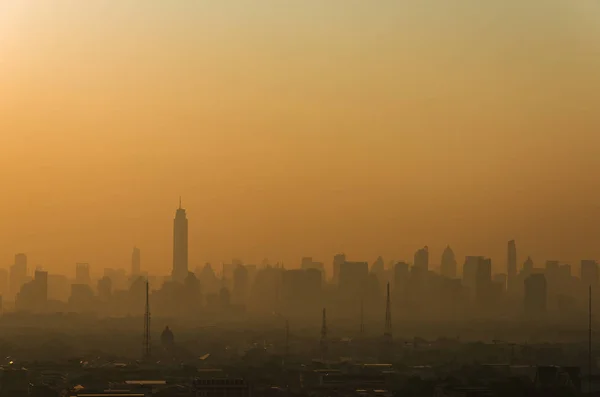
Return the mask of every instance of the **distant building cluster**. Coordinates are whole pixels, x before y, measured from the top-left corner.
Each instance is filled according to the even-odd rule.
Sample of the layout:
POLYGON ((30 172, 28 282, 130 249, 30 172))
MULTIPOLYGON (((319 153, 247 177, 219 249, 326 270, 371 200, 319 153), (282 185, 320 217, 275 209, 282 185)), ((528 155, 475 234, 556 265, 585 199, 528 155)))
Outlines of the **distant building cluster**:
POLYGON ((342 253, 333 256, 329 275, 325 264, 305 256, 296 268, 286 268, 281 264, 269 265, 267 260, 260 265, 246 264, 237 259, 216 269, 209 263, 190 272, 188 250, 188 221, 186 211, 180 204, 174 217, 172 273, 166 277, 151 276, 143 271, 141 250, 136 247, 132 250, 130 271, 107 268, 99 279, 92 278, 90 263, 75 263, 75 278, 71 279, 63 275, 51 274, 39 268, 30 274, 26 254, 17 254, 9 271, 0 270, 0 290, 5 310, 36 313, 71 312, 90 312, 107 316, 139 315, 144 312, 146 283, 150 284, 150 297, 153 313, 186 316, 202 313, 207 316, 277 313, 299 317, 314 317, 324 306, 337 315, 358 318, 359 307, 368 316, 383 311, 386 286, 390 286, 391 311, 401 319, 482 318, 500 316, 533 320, 542 318, 549 312, 568 313, 584 305, 588 286, 597 286, 599 281, 598 263, 594 260, 582 260, 580 277, 573 277, 571 266, 551 259, 542 267, 536 267, 530 257, 519 267, 516 241, 507 242, 506 273, 494 274, 491 259, 481 256, 466 256, 461 265, 449 245, 443 250, 439 267, 430 265, 430 252, 427 246, 416 251, 412 263, 405 261, 386 262, 380 256, 371 264, 365 261, 351 261, 342 253))

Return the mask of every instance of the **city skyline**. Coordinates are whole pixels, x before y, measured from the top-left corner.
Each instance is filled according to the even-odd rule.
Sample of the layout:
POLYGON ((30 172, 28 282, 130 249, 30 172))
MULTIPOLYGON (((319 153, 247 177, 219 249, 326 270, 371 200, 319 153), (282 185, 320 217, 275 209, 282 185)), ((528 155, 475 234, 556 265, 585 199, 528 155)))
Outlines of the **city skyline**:
MULTIPOLYGON (((263 264, 267 259, 271 265, 276 263, 291 268, 303 268, 303 260, 313 258, 304 254, 288 262, 274 258, 265 257, 261 260, 247 260, 242 256, 234 256, 215 262, 198 260, 193 258, 191 268, 188 250, 188 220, 186 210, 182 206, 181 196, 173 223, 171 239, 172 262, 166 269, 141 266, 141 248, 136 245, 133 246, 128 265, 124 263, 120 266, 103 266, 97 263, 89 272, 97 276, 101 275, 107 269, 123 269, 134 275, 140 273, 167 274, 182 283, 188 271, 197 271, 207 263, 211 264, 216 268, 223 264, 239 261, 246 264, 263 264)), ((386 269, 400 262, 430 270, 445 276, 463 278, 463 266, 468 266, 470 258, 479 258, 470 254, 462 256, 455 254, 455 246, 448 244, 433 250, 434 254, 430 255, 429 251, 430 247, 426 245, 417 247, 413 253, 404 258, 389 257, 385 258, 376 253, 377 260, 385 260, 384 265, 386 269)), ((549 261, 568 265, 579 272, 582 264, 587 261, 599 261, 594 258, 582 257, 572 262, 550 257, 533 259, 531 255, 522 253, 523 250, 517 250, 515 240, 511 239, 507 241, 509 251, 505 251, 505 257, 494 259, 486 255, 479 256, 489 258, 492 273, 506 275, 508 286, 519 272, 528 266, 527 262, 532 261, 535 269, 543 269, 549 261)), ((334 277, 335 257, 339 254, 343 254, 345 258, 353 258, 357 260, 366 260, 370 267, 374 258, 360 258, 349 255, 344 251, 333 252, 328 258, 316 258, 324 265, 325 273, 330 277, 334 277)), ((27 263, 31 265, 30 256, 24 251, 13 255, 16 261, 5 267, 18 266, 28 270, 28 275, 37 268, 56 273, 51 267, 37 263, 27 269, 27 263)), ((72 272, 66 271, 67 276, 72 272)), ((82 264, 79 260, 76 265, 82 264)))
POLYGON ((172 261, 171 230, 173 198, 182 195, 190 212, 190 267, 240 256, 250 263, 266 258, 292 263, 305 254, 324 261, 337 251, 356 258, 410 259, 417 248, 430 245, 433 259, 450 243, 457 256, 486 255, 502 267, 508 239, 517 240, 522 254, 574 263, 582 257, 599 258, 598 157, 600 118, 591 105, 599 102, 598 3, 544 0, 544 10, 500 2, 383 2, 376 7, 356 0, 345 2, 341 13, 337 2, 309 1, 290 7, 183 0, 176 6, 168 2, 66 2, 58 6, 5 0, 0 7, 0 132, 0 176, 4 193, 0 199, 0 263, 9 265, 15 252, 28 252, 32 263, 66 273, 74 262, 86 261, 102 267, 128 266, 132 246, 143 248, 145 268, 167 272, 172 261))
MULTIPOLYGON (((574 272, 581 273, 587 264, 597 264, 599 260, 582 257, 574 262, 565 261, 554 258, 545 258, 534 261, 531 255, 519 254, 515 239, 507 241, 508 248, 503 263, 496 263, 487 256, 464 255, 464 262, 455 253, 454 248, 450 244, 446 245, 439 256, 430 256, 429 246, 419 247, 413 253, 412 260, 390 258, 386 259, 379 255, 374 263, 371 258, 353 258, 367 261, 346 263, 365 263, 370 270, 377 272, 376 263, 382 260, 381 267, 387 270, 392 269, 396 264, 401 263, 419 269, 423 269, 425 273, 429 271, 451 278, 460 278, 468 280, 475 277, 475 273, 470 274, 468 269, 477 267, 476 262, 484 258, 489 264, 490 275, 502 275, 506 277, 507 289, 512 289, 511 285, 522 271, 543 270, 550 266, 559 266, 568 265, 574 272)), ((243 257, 233 257, 217 262, 202 262, 191 268, 189 264, 188 218, 180 197, 173 221, 172 238, 172 260, 170 271, 161 273, 142 267, 141 256, 142 250, 137 246, 133 246, 129 266, 94 266, 93 270, 89 263, 75 262, 74 280, 79 280, 80 276, 79 270, 85 265, 85 277, 105 275, 107 270, 116 270, 120 269, 133 276, 144 274, 168 275, 177 282, 183 282, 189 272, 198 272, 207 264, 211 264, 217 272, 220 266, 239 263, 260 265, 264 267, 265 261, 292 269, 307 269, 316 266, 324 272, 328 280, 337 282, 336 263, 344 262, 351 257, 345 252, 337 252, 328 258, 316 258, 322 262, 314 262, 313 257, 303 255, 296 260, 286 263, 280 260, 270 261, 266 257, 261 261, 245 261, 243 257), (313 261, 309 264, 304 261, 313 261)), ((27 253, 21 252, 14 255, 14 263, 7 266, 12 278, 13 268, 19 268, 15 273, 22 280, 34 270, 54 271, 42 265, 28 267, 29 257, 27 253)))
POLYGON ((528 397, 600 396, 600 111, 600 0, 420 0, 416 1, 306 0, 291 2, 276 0, 70 0, 50 1, 0 0, 0 397, 117 396, 172 397, 178 396, 411 397, 503 396, 528 397))

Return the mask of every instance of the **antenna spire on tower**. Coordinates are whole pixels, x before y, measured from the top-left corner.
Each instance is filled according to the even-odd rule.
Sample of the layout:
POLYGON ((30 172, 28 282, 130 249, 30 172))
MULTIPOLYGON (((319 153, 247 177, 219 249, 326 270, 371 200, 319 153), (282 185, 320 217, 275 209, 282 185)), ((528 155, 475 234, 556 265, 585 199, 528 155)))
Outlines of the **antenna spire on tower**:
POLYGON ((386 311, 384 337, 386 341, 386 342, 391 344, 392 340, 392 328, 391 309, 390 288, 390 284, 388 281, 387 286, 386 311))
POLYGON ((183 197, 179 196, 179 209, 182 209, 182 198, 183 197))

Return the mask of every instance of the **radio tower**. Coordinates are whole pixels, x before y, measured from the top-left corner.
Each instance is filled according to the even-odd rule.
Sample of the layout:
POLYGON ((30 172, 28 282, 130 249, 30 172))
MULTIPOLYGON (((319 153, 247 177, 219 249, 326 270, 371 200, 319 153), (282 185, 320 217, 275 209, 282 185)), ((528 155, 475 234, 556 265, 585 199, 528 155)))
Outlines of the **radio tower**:
POLYGON ((391 345, 392 341, 392 329, 391 310, 390 289, 390 285, 388 281, 387 286, 386 311, 384 338, 386 344, 391 345))
POLYGON ((364 324, 364 308, 363 299, 361 299, 360 308, 360 337, 363 338, 364 338, 365 329, 364 324))
POLYGON ((327 355, 328 348, 327 337, 327 331, 326 314, 326 310, 327 309, 323 308, 322 320, 321 337, 320 343, 322 359, 325 360, 325 359, 327 355))
POLYGON ((588 314, 589 318, 588 331, 588 371, 589 375, 588 388, 588 393, 592 394, 591 393, 592 375, 592 287, 590 284, 589 289, 589 303, 588 314))
POLYGON ((147 359, 151 356, 151 347, 150 326, 150 320, 151 318, 149 302, 149 283, 150 282, 146 281, 146 304, 144 322, 144 358, 147 359))
POLYGON ((285 342, 284 361, 284 368, 288 360, 289 354, 289 322, 286 318, 285 329, 285 342))

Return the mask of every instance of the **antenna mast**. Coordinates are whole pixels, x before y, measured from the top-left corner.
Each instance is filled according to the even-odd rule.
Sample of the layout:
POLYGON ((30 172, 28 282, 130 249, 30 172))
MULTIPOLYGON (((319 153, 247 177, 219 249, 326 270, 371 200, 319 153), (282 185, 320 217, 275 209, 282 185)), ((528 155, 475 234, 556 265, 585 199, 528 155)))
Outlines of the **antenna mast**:
POLYGON ((325 360, 328 351, 327 332, 328 334, 327 326, 326 313, 326 309, 324 308, 323 307, 322 318, 321 339, 320 344, 321 349, 322 359, 325 360))
POLYGON ((150 326, 150 320, 151 318, 149 300, 149 283, 150 282, 146 281, 146 304, 144 322, 144 358, 148 359, 151 355, 151 347, 150 326))
POLYGON ((387 286, 386 311, 385 324, 384 338, 386 343, 391 345, 392 341, 392 328, 391 309, 390 288, 390 284, 388 281, 387 286))
POLYGON ((588 387, 588 391, 591 395, 592 373, 592 287, 590 284, 589 289, 589 316, 588 339, 588 370, 589 374, 588 387))
POLYGON ((364 305, 363 300, 361 297, 360 308, 360 337, 363 338, 364 338, 365 329, 364 324, 364 305))
POLYGON ((289 357, 289 320, 286 319, 285 328, 285 342, 284 361, 284 367, 289 357))

